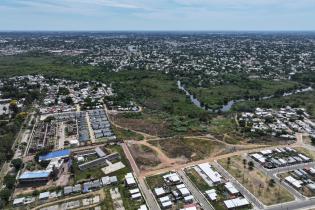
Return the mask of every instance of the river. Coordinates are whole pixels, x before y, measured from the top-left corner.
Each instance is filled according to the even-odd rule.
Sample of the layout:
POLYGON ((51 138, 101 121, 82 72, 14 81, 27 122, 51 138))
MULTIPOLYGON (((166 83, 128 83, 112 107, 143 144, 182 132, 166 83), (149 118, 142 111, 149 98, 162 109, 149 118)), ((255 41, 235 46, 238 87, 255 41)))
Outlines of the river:
MULTIPOLYGON (((243 99, 231 100, 220 108, 215 110, 211 109, 206 109, 206 107, 202 105, 203 103, 196 98, 191 94, 185 88, 181 83, 181 81, 177 81, 177 85, 179 89, 183 91, 190 99, 192 103, 198 107, 208 111, 211 112, 217 113, 218 112, 226 112, 230 111, 234 104, 244 101, 251 101, 256 100, 260 101, 269 99, 277 97, 280 97, 278 96, 273 95, 269 96, 265 96, 258 99, 253 98, 243 99)), ((311 91, 315 90, 311 87, 306 87, 308 88, 305 88, 293 90, 289 92, 285 92, 281 97, 290 96, 296 94, 311 91)))

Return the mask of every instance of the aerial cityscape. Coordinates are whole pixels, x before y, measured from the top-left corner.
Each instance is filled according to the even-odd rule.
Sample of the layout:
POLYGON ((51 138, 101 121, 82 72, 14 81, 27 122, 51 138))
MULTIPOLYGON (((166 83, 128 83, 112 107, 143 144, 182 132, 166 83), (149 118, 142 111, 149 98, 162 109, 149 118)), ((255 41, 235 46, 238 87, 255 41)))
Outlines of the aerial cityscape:
POLYGON ((146 0, 94 0, 44 0, 4 0, 0 5, 0 209, 35 210, 247 210, 310 210, 315 209, 315 27, 315 2, 307 0, 295 1, 270 0, 266 1, 254 0, 217 1, 213 0, 146 0))

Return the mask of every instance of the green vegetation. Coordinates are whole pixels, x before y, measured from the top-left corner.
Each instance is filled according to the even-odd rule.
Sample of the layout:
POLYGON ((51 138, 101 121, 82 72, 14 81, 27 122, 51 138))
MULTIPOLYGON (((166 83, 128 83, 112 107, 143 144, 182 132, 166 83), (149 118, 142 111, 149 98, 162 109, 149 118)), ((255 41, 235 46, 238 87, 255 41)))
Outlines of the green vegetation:
POLYGON ((128 129, 129 130, 124 129, 114 126, 112 126, 112 129, 116 136, 118 140, 142 140, 144 139, 143 135, 139 134, 128 129))
POLYGON ((6 186, 0 190, 0 206, 8 204, 10 198, 13 192, 14 192, 16 179, 16 174, 12 175, 8 173, 3 179, 3 184, 6 186))
POLYGON ((91 67, 82 67, 71 65, 70 61, 66 58, 49 56, 33 57, 27 56, 6 56, 4 57, 0 57, 0 72, 2 77, 7 77, 19 75, 34 74, 42 74, 48 76, 70 78, 75 78, 81 80, 90 79, 92 75, 91 74, 91 67))
POLYGON ((239 129, 236 123, 234 118, 231 116, 227 116, 223 117, 219 116, 220 117, 213 118, 209 126, 209 132, 218 139, 223 141, 229 144, 238 144, 244 142, 244 136, 237 130, 239 129))
POLYGON ((315 152, 311 150, 309 150, 303 147, 297 147, 293 149, 296 149, 296 151, 303 154, 308 157, 309 157, 314 160, 315 160, 315 152))
POLYGON ((128 99, 136 102, 141 105, 144 109, 143 113, 135 116, 132 116, 124 114, 116 116, 117 123, 126 122, 122 125, 128 127, 130 123, 130 129, 146 132, 152 135, 165 136, 170 136, 181 133, 200 132, 204 131, 204 128, 199 123, 207 123, 210 117, 208 113, 192 104, 186 96, 177 89, 176 82, 165 75, 155 72, 142 72, 136 75, 130 72, 128 77, 124 71, 121 77, 125 77, 123 81, 114 83, 113 87, 116 91, 118 96, 122 97, 122 100, 128 99))
POLYGON ((15 187, 16 177, 16 176, 11 175, 7 174, 4 178, 3 184, 7 187, 5 188, 12 189, 15 187))
POLYGON ((123 151, 123 149, 122 147, 118 145, 116 145, 107 147, 112 151, 110 153, 116 152, 120 154, 120 160, 126 167, 118 171, 114 172, 111 174, 108 175, 110 176, 117 176, 119 180, 123 180, 126 174, 133 170, 132 169, 128 159, 126 157, 123 151))
POLYGON ((301 86, 299 83, 290 81, 277 81, 257 80, 253 80, 245 79, 242 81, 237 81, 233 83, 229 84, 220 85, 214 86, 210 86, 206 88, 201 88, 189 87, 189 92, 195 96, 206 105, 209 109, 217 109, 231 100, 242 99, 255 98, 253 99, 259 98, 265 96, 276 95, 281 95, 285 92, 295 89, 301 86))
POLYGON ((210 187, 196 171, 194 168, 188 168, 190 169, 186 169, 185 172, 188 176, 190 179, 201 192, 204 192, 210 189, 210 187))
POLYGON ((74 175, 74 179, 75 183, 79 183, 83 182, 87 180, 94 179, 99 179, 104 176, 104 174, 101 170, 101 168, 94 168, 90 170, 87 170, 81 171, 78 166, 78 162, 77 161, 73 161, 72 168, 72 172, 74 175))
POLYGON ((287 106, 290 106, 294 108, 297 107, 306 108, 308 113, 315 117, 315 100, 314 93, 313 91, 311 92, 301 93, 299 94, 283 97, 274 98, 266 100, 260 101, 254 101, 240 102, 236 104, 233 108, 234 111, 253 111, 256 107, 267 108, 279 108, 287 106))
POLYGON ((207 130, 207 126, 200 122, 197 118, 193 119, 183 116, 176 116, 163 112, 159 112, 151 110, 144 109, 143 113, 140 113, 140 116, 134 117, 130 117, 129 115, 119 114, 111 117, 115 122, 121 126, 134 130, 156 136, 165 137, 184 134, 195 135, 204 134, 207 130))
POLYGON ((163 176, 164 175, 166 174, 159 174, 157 175, 151 176, 146 178, 145 180, 148 186, 151 190, 158 187, 162 187, 164 183, 163 176))
POLYGON ((16 170, 18 170, 23 166, 23 162, 22 159, 18 158, 19 159, 13 159, 11 162, 11 163, 16 170))
MULTIPOLYGON (((103 167, 96 167, 92 169, 81 171, 78 167, 78 162, 74 159, 72 166, 72 172, 74 175, 74 180, 77 184, 77 182, 82 182, 86 180, 94 179, 98 179, 104 176, 105 176, 101 169, 103 167)), ((124 178, 124 177, 130 170, 131 172, 131 167, 129 162, 125 156, 123 152, 123 150, 121 146, 115 145, 116 146, 112 146, 106 147, 110 150, 110 154, 116 152, 120 154, 121 160, 120 158, 121 161, 126 167, 118 171, 112 173, 107 175, 111 176, 117 176, 119 180, 125 179, 124 178)), ((92 158, 93 159, 88 159, 90 160, 94 159, 92 158)))
POLYGON ((14 141, 24 121, 25 117, 26 116, 22 117, 22 115, 16 115, 14 119, 4 120, 0 122, 0 143, 1 141, 0 148, 0 165, 1 165, 6 161, 11 159, 13 155, 13 152, 11 148, 14 141))
MULTIPOLYGON (((193 168, 190 168, 185 170, 186 173, 190 179, 198 189, 202 192, 204 192, 211 189, 215 189, 218 195, 217 200, 215 201, 211 201, 211 205, 217 210, 225 210, 226 208, 223 201, 230 199, 230 198, 224 186, 224 184, 218 184, 220 185, 210 187, 203 179, 193 168)), ((241 208, 244 209, 251 209, 249 208, 241 208)))
POLYGON ((12 190, 5 188, 1 190, 0 193, 0 202, 2 202, 6 204, 7 204, 12 193, 12 190))
POLYGON ((102 203, 102 208, 103 206, 105 210, 114 210, 113 202, 111 197, 109 189, 104 189, 105 197, 103 202, 102 203))
POLYGON ((125 103, 133 101, 145 108, 144 113, 145 119, 149 118, 153 124, 161 124, 166 130, 161 134, 162 136, 178 134, 178 133, 203 132, 204 128, 199 124, 207 123, 210 117, 208 113, 192 104, 186 96, 177 89, 176 81, 169 76, 159 72, 145 71, 132 71, 132 70, 117 72, 110 72, 100 67, 75 66, 71 64, 68 58, 52 57, 45 56, 39 57, 14 56, 10 57, 0 58, 0 72, 3 76, 7 76, 31 74, 42 74, 46 76, 60 77, 69 79, 86 80, 98 80, 107 83, 111 83, 117 96, 114 101, 125 103))
POLYGON ((314 73, 311 72, 307 73, 303 72, 305 73, 298 73, 292 76, 292 80, 304 83, 308 85, 314 85, 315 81, 315 77, 314 73))
POLYGON ((126 186, 120 185, 119 187, 119 191, 120 191, 123 202, 123 204, 125 208, 125 209, 129 210, 138 209, 143 203, 144 205, 144 201, 143 199, 139 200, 133 200, 130 198, 130 194, 128 188, 124 187, 126 186))

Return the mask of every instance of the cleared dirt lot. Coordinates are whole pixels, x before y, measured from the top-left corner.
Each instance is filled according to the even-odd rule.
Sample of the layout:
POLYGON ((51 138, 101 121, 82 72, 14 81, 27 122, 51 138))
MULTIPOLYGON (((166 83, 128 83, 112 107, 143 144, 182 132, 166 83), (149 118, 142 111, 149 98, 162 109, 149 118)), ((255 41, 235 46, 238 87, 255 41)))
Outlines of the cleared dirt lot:
POLYGON ((251 171, 248 167, 247 162, 245 165, 241 156, 234 156, 230 158, 230 162, 228 159, 224 159, 217 161, 233 176, 245 187, 263 203, 266 205, 271 205, 291 201, 295 198, 285 189, 277 184, 270 186, 269 183, 271 178, 268 177, 260 171, 254 167, 251 171))
POLYGON ((224 154, 227 152, 225 145, 221 143, 205 139, 191 138, 179 138, 173 137, 175 138, 171 138, 159 140, 152 140, 147 142, 151 144, 160 148, 168 157, 173 158, 183 158, 188 160, 186 161, 193 161, 224 154))
POLYGON ((141 132, 146 133, 153 136, 169 136, 172 132, 169 128, 169 124, 157 118, 153 118, 153 117, 148 115, 144 115, 145 117, 141 116, 140 118, 130 118, 126 117, 122 114, 119 114, 115 115, 111 115, 110 117, 113 122, 118 125, 125 128, 141 132))
POLYGON ((139 168, 143 170, 146 170, 152 167, 159 165, 161 162, 158 157, 155 151, 154 151, 150 148, 144 145, 132 144, 133 145, 129 145, 129 147, 130 151, 136 162, 139 168))

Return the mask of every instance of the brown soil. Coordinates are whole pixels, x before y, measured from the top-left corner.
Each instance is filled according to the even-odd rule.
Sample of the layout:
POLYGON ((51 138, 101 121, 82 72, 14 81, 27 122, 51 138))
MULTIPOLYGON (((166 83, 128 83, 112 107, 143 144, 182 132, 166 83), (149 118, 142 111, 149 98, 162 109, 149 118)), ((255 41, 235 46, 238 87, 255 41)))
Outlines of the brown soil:
POLYGON ((133 144, 129 146, 130 151, 137 164, 140 169, 145 170, 152 167, 156 166, 161 163, 161 162, 157 155, 155 151, 148 147, 143 145, 141 145, 133 144))

